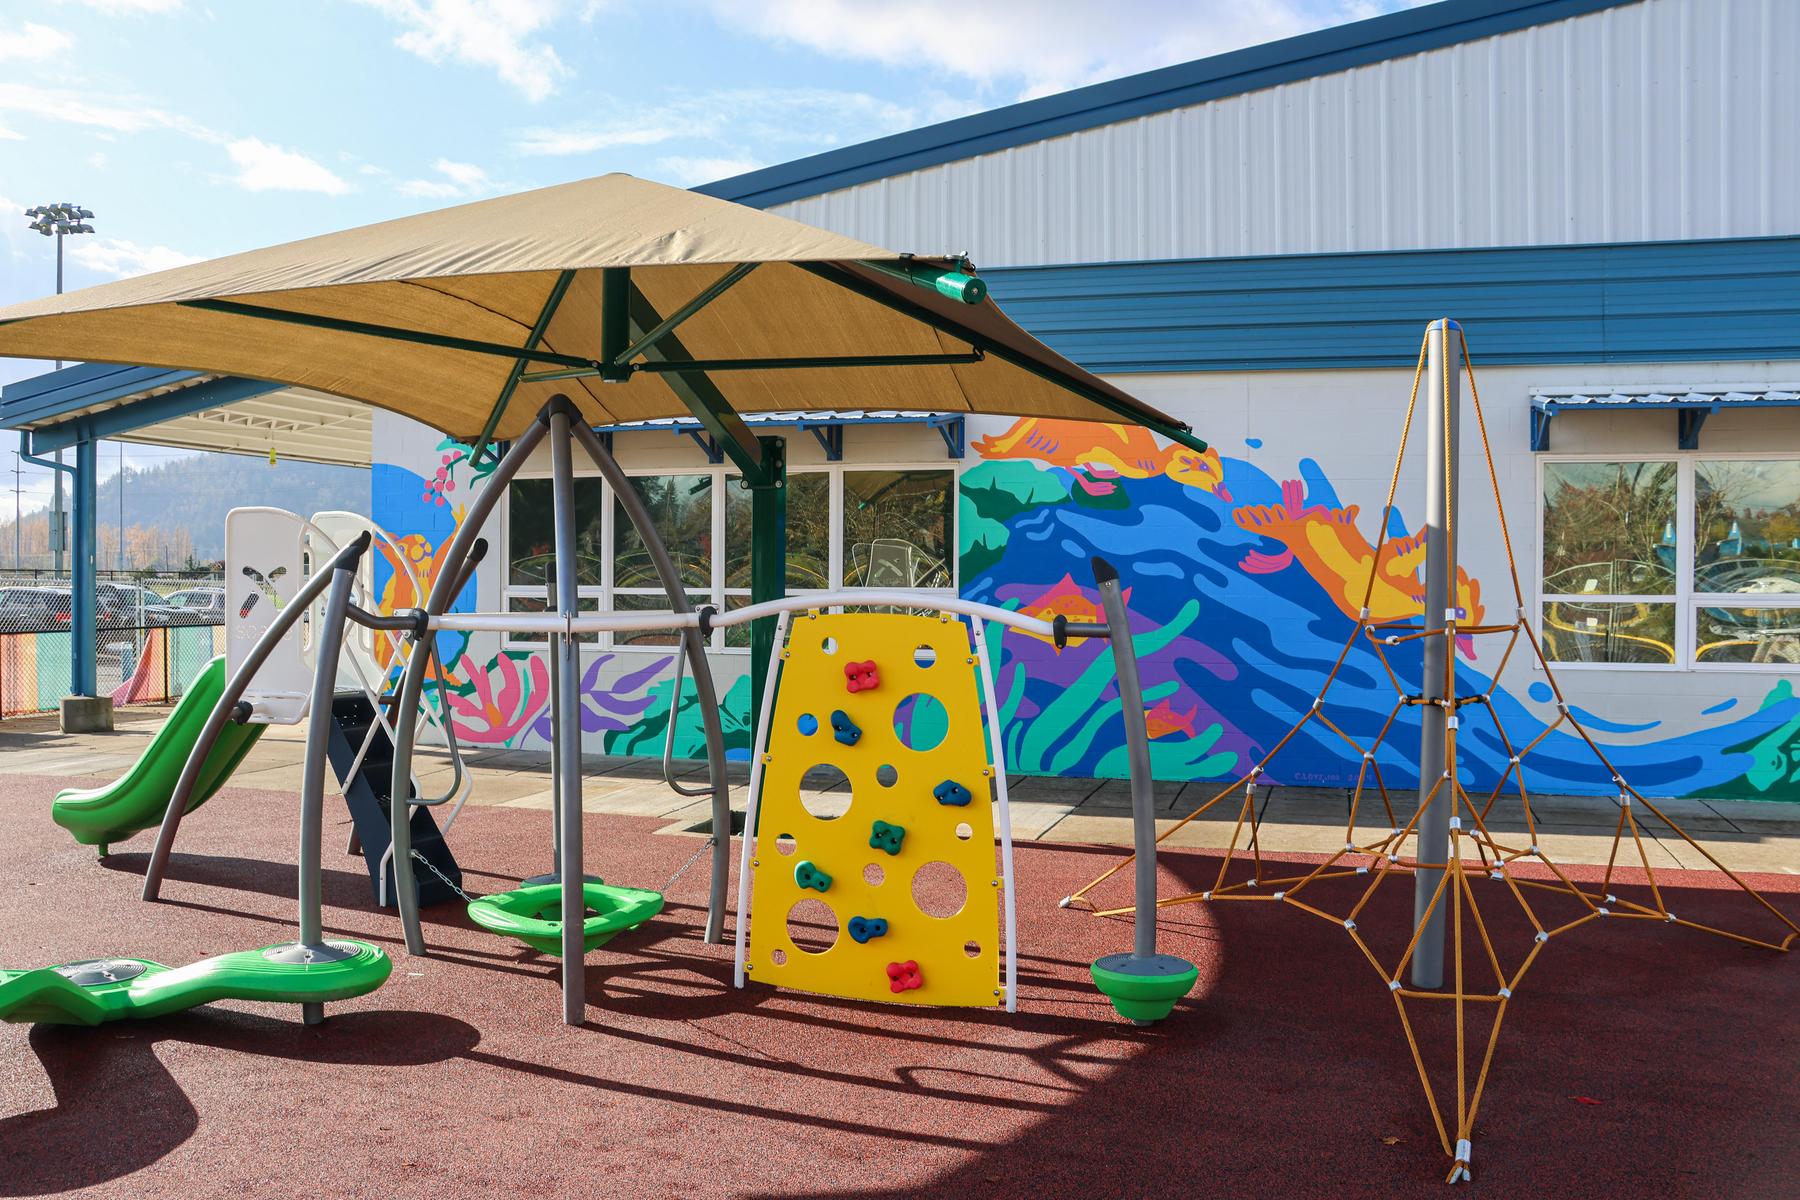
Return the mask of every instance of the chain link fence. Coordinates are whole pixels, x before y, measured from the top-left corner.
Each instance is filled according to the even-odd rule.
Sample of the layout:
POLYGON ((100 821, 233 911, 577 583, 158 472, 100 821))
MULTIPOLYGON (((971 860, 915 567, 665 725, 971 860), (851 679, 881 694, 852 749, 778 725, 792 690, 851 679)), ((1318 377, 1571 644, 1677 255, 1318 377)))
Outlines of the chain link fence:
MULTIPOLYGON (((112 696, 116 704, 169 704, 180 698, 189 682, 211 658, 223 652, 225 600, 221 577, 217 574, 153 576, 104 572, 96 587, 98 693, 112 696)), ((72 688, 71 655, 72 591, 68 577, 33 571, 0 572, 0 717, 54 711, 72 688)))

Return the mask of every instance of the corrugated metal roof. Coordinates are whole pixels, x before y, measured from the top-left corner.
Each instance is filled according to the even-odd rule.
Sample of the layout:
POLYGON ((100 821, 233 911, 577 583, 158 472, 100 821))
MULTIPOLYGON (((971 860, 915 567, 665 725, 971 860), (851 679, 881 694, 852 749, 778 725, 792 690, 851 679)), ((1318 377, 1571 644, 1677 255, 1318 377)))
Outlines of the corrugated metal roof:
POLYGON ((1663 390, 1658 388, 1613 388, 1604 393, 1552 388, 1532 388, 1531 395, 1534 403, 1541 407, 1573 408, 1588 407, 1649 407, 1658 408, 1742 406, 1783 406, 1800 404, 1800 387, 1767 387, 1724 390, 1708 389, 1663 390))
POLYGON ((831 151, 703 185, 697 191, 761 208, 1152 114, 1403 57, 1636 2, 1640 0, 1446 0, 1020 103, 831 151))

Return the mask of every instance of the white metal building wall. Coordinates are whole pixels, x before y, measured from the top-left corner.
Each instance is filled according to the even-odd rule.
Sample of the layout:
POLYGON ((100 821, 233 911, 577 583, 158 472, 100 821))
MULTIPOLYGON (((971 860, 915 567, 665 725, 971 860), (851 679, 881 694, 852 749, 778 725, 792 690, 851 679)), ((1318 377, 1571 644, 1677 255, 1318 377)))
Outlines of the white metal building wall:
POLYGON ((981 266, 1384 250, 1759 236, 1800 233, 1800 0, 1647 0, 1635 4, 1067 135, 779 205, 780 213, 902 251, 970 251, 981 266))

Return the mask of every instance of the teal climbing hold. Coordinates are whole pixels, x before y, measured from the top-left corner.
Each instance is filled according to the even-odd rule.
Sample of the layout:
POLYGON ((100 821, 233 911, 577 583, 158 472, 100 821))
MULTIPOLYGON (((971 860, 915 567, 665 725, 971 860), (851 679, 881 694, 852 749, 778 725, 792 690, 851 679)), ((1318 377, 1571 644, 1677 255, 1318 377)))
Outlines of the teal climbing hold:
POLYGON ((800 888, 816 890, 822 893, 828 891, 831 886, 833 876, 819 869, 809 860, 803 860, 796 865, 794 873, 795 881, 800 888))
POLYGON ((906 834, 904 827, 876 819, 873 824, 869 843, 870 847, 883 851, 891 856, 899 854, 906 834))
POLYGON ((972 799, 972 794, 966 787, 954 781, 946 780, 933 789, 933 795, 941 805, 962 807, 968 805, 972 799))

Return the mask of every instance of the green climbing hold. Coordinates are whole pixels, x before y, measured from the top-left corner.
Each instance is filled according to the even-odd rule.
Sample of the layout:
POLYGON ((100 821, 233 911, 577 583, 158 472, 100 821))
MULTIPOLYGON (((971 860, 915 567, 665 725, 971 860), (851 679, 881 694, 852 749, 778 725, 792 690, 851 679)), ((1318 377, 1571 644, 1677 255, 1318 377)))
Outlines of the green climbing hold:
POLYGON ((810 860, 803 860, 796 864, 794 875, 796 885, 803 889, 811 889, 824 893, 831 887, 833 876, 819 869, 810 860))
POLYGON ((1191 990, 1198 977, 1197 967, 1175 956, 1159 954, 1140 959, 1128 953, 1103 956, 1093 963, 1091 970, 1095 984, 1109 999, 1120 1015, 1138 1024, 1149 1024, 1167 1017, 1176 1003, 1191 990))
POLYGON ((389 978, 393 963, 378 946, 352 939, 333 939, 320 948, 316 962, 307 949, 288 944, 220 955, 178 968, 140 959, 105 959, 18 972, 0 971, 0 1020, 21 1023, 96 1025, 115 1020, 159 1017, 223 999, 302 1004, 342 1001, 373 992, 389 978))
MULTIPOLYGON (((490 931, 515 938, 543 954, 562 955, 561 884, 547 882, 479 898, 466 907, 472 921, 490 931)), ((583 922, 583 952, 604 944, 620 933, 637 927, 661 911, 665 900, 661 893, 642 889, 611 886, 594 879, 582 885, 584 904, 590 915, 583 922)))
POLYGON ((874 820, 868 845, 872 848, 882 850, 891 856, 899 855, 906 832, 904 827, 879 820, 874 820))

